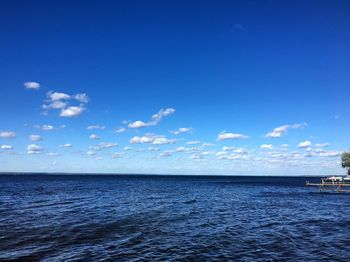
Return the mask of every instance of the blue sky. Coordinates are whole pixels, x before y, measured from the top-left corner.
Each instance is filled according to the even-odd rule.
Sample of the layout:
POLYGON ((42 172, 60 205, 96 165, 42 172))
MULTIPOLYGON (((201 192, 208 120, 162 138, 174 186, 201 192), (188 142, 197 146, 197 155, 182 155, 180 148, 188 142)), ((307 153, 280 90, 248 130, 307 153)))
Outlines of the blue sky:
POLYGON ((266 175, 325 175, 346 173, 339 166, 341 152, 350 148, 350 103, 350 3, 346 1, 27 1, 1 1, 0 6, 0 76, 0 111, 0 171, 187 174, 266 175))

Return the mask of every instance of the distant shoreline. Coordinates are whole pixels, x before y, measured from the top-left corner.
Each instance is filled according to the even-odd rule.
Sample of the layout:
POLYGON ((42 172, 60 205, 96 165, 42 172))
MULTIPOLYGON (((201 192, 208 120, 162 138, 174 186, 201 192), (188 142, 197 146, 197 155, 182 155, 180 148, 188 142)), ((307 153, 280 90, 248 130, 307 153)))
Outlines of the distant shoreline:
POLYGON ((305 178, 309 177, 316 178, 325 177, 328 175, 313 175, 309 176, 299 175, 292 176, 288 175, 289 176, 277 175, 205 175, 173 174, 154 174, 146 173, 148 174, 136 173, 79 173, 57 172, 0 172, 0 176, 10 175, 19 176, 29 175, 52 176, 105 176, 118 177, 116 176, 125 177, 170 177, 168 178, 175 177, 200 177, 215 178, 242 177, 242 178, 247 177, 262 177, 285 178, 298 178, 296 177, 305 178))

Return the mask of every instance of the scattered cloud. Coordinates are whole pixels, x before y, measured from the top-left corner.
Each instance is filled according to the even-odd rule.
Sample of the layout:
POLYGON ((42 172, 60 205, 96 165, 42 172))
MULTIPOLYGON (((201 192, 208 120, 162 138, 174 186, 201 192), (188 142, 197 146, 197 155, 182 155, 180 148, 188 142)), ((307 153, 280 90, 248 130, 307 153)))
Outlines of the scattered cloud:
POLYGON ((172 156, 172 151, 166 151, 159 154, 160 159, 161 158, 169 157, 172 156))
POLYGON ((75 117, 80 115, 86 110, 85 106, 89 101, 89 100, 88 96, 84 93, 80 93, 72 96, 68 94, 59 92, 55 92, 51 91, 47 93, 47 98, 46 103, 41 107, 46 110, 43 114, 47 114, 49 109, 50 110, 55 109, 60 111, 59 116, 64 117, 75 117), (78 105, 70 105, 71 101, 75 101, 81 103, 78 105))
POLYGON ((1 145, 1 149, 6 150, 12 150, 13 148, 13 146, 11 145, 1 145))
POLYGON ((190 145, 197 145, 201 143, 200 141, 195 140, 193 141, 189 141, 185 144, 190 145))
POLYGON ((176 111, 174 110, 176 109, 170 108, 166 109, 162 109, 157 112, 159 113, 157 113, 152 116, 151 121, 147 122, 142 121, 138 120, 134 122, 128 124, 128 127, 131 128, 136 128, 134 129, 142 128, 150 126, 154 126, 158 124, 163 118, 172 114, 176 111))
POLYGON ((148 143, 156 145, 168 144, 172 144, 176 142, 176 139, 169 139, 162 135, 146 134, 142 137, 136 136, 129 140, 131 141, 128 141, 132 144, 143 144, 148 143))
POLYGON ((114 131, 116 133, 121 133, 127 130, 124 128, 119 128, 114 131))
POLYGON ((230 139, 235 139, 233 140, 239 139, 243 139, 248 138, 248 136, 240 134, 232 133, 224 131, 220 133, 217 138, 217 141, 220 141, 230 139))
POLYGON ((266 137, 273 138, 277 138, 282 136, 286 134, 289 128, 290 129, 300 129, 306 127, 307 125, 306 123, 302 123, 300 124, 284 125, 276 128, 273 130, 269 132, 264 136, 266 137))
POLYGON ((46 154, 49 156, 54 157, 61 155, 59 153, 55 152, 50 152, 46 154))
POLYGON ((317 147, 325 147, 330 145, 330 143, 320 143, 315 145, 317 147))
POLYGON ((75 117, 81 115, 85 110, 85 108, 81 105, 77 107, 75 106, 71 106, 65 109, 62 109, 60 113, 60 116, 63 117, 75 117))
POLYGON ((29 137, 30 141, 41 141, 42 139, 43 138, 39 135, 30 135, 29 137))
POLYGON ((90 139, 95 140, 99 140, 100 138, 98 135, 94 134, 93 134, 89 136, 90 139))
POLYGON ((43 131, 51 131, 61 129, 63 129, 67 126, 65 125, 61 125, 57 127, 55 127, 52 125, 44 124, 46 125, 34 125, 34 128, 41 129, 43 131))
POLYGON ((301 142, 298 144, 298 148, 307 148, 311 146, 313 144, 309 141, 303 141, 305 142, 301 142))
POLYGON ((94 156, 98 153, 97 152, 90 150, 85 153, 89 156, 94 156))
POLYGON ((73 145, 69 143, 65 143, 67 144, 60 145, 60 147, 67 148, 73 147, 71 146, 73 145))
POLYGON ((34 144, 31 144, 27 146, 27 154, 40 154, 43 150, 43 148, 39 146, 34 144))
POLYGON ((74 94, 73 98, 82 103, 86 103, 85 104, 89 102, 90 99, 89 98, 87 95, 88 94, 83 93, 79 93, 75 95, 74 94))
POLYGON ((119 145, 117 143, 113 143, 101 142, 98 146, 99 149, 106 149, 116 147, 119 145))
POLYGON ((326 152, 321 152, 318 154, 322 157, 337 157, 341 155, 341 152, 333 151, 330 151, 326 152))
POLYGON ((107 127, 106 126, 96 125, 90 125, 85 128, 88 130, 92 130, 96 129, 103 130, 107 127))
POLYGON ((158 147, 149 147, 148 150, 151 151, 158 151, 161 149, 158 147))
POLYGON ((16 137, 16 133, 12 131, 0 131, 0 138, 14 138, 16 137))
POLYGON ((274 147, 270 144, 262 144, 260 147, 260 148, 265 149, 272 150, 273 148, 274 147))
POLYGON ((175 135, 182 134, 180 133, 185 133, 187 132, 192 133, 193 129, 194 128, 188 127, 181 127, 183 128, 178 128, 180 129, 170 131, 170 133, 174 134, 175 135))
POLYGON ((41 85, 37 82, 25 82, 24 85, 26 89, 28 89, 39 90, 40 86, 41 85))

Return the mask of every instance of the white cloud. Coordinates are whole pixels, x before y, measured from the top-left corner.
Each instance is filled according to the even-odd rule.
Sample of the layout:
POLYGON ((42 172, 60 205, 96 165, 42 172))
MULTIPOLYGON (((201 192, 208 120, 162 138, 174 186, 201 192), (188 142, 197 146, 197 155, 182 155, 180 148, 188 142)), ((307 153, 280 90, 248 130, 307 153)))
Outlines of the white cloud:
POLYGON ((333 151, 330 151, 326 152, 321 152, 318 154, 322 157, 337 157, 341 155, 341 152, 333 151))
POLYGON ((149 123, 146 123, 142 121, 136 121, 134 122, 129 124, 128 127, 131 128, 141 128, 146 127, 150 125, 149 123))
POLYGON ((101 149, 104 149, 116 147, 119 145, 116 143, 112 143, 102 142, 97 146, 101 149))
POLYGON ((63 117, 74 117, 78 116, 84 112, 85 110, 85 108, 81 105, 77 107, 75 106, 71 106, 65 109, 62 109, 60 113, 60 116, 63 117))
POLYGON ((94 151, 90 150, 85 153, 89 156, 95 156, 97 153, 94 151))
POLYGON ((13 146, 11 145, 1 145, 1 149, 6 150, 12 150, 13 148, 13 146))
POLYGON ((317 147, 325 147, 331 145, 328 143, 320 143, 315 145, 317 147))
MULTIPOLYGON (((42 105, 42 108, 46 110, 57 109, 55 110, 60 110, 60 114, 58 114, 62 117, 73 117, 78 116, 84 112, 85 111, 85 107, 84 106, 89 100, 88 96, 84 93, 77 94, 72 96, 64 93, 50 91, 50 92, 47 93, 47 97, 46 104, 42 105), (70 100, 74 99, 80 102, 80 106, 74 106, 70 105, 70 100)), ((44 113, 45 115, 49 112, 45 111, 44 113)))
POLYGON ((200 141, 195 140, 193 141, 189 141, 185 144, 190 145, 197 145, 201 143, 200 141))
POLYGON ((38 90, 40 88, 40 84, 37 82, 25 82, 24 85, 26 89, 31 89, 38 90))
POLYGON ((176 140, 174 139, 168 139, 164 136, 160 135, 146 134, 142 137, 140 137, 136 136, 129 140, 131 141, 128 141, 132 144, 141 144, 150 143, 156 145, 168 144, 172 144, 176 142, 176 140))
POLYGON ((302 124, 285 125, 278 127, 271 131, 266 134, 265 137, 275 138, 280 137, 287 133, 288 129, 300 129, 305 127, 308 125, 305 123, 300 123, 302 124))
POLYGON ((175 112, 175 109, 171 108, 169 108, 164 110, 165 109, 158 110, 160 111, 152 116, 152 120, 158 123, 162 118, 172 114, 175 112))
POLYGON ((273 148, 274 147, 270 144, 262 144, 260 147, 260 148, 265 149, 267 149, 272 150, 273 148))
POLYGON ((164 157, 168 157, 172 156, 172 152, 170 151, 164 151, 166 152, 161 152, 163 153, 159 154, 159 157, 164 158, 164 157))
POLYGON ((68 103, 58 100, 57 101, 53 101, 47 105, 46 104, 42 105, 42 108, 47 110, 52 109, 61 109, 65 108, 68 104, 68 103))
POLYGON ((127 130, 124 128, 119 128, 115 130, 115 133, 121 133, 127 130))
POLYGON ((27 146, 27 154, 38 154, 42 152, 43 150, 43 148, 34 144, 31 144, 27 146))
POLYGON ((232 133, 224 131, 220 133, 217 138, 217 141, 220 141, 230 139, 243 139, 248 138, 248 136, 240 134, 232 133))
POLYGON ((112 154, 112 157, 115 158, 120 158, 124 156, 126 154, 123 152, 116 152, 112 154))
POLYGON ((300 142, 298 146, 298 148, 306 148, 310 147, 312 143, 309 141, 303 141, 305 142, 300 142))
POLYGON ((167 109, 162 109, 157 112, 159 113, 157 113, 152 116, 152 120, 148 122, 141 121, 139 120, 128 124, 128 127, 131 128, 136 128, 136 129, 150 126, 154 126, 158 124, 162 119, 163 118, 174 113, 175 111, 175 109, 169 108, 167 109))
POLYGON ((81 93, 74 95, 73 98, 82 103, 88 103, 89 101, 89 97, 84 93, 81 93))
POLYGON ((174 130, 170 131, 170 133, 177 135, 181 133, 183 133, 190 132, 194 129, 190 127, 186 128, 188 127, 184 127, 180 128, 178 130, 174 130))
POLYGON ((178 147, 177 149, 176 147, 176 152, 183 152, 187 149, 184 147, 178 147))
POLYGON ((225 151, 231 151, 235 149, 235 147, 224 146, 223 148, 222 146, 222 150, 225 151))
POLYGON ((53 101, 66 100, 68 100, 72 97, 69 95, 64 93, 54 92, 48 92, 47 95, 50 100, 53 101))
POLYGON ((133 149, 134 148, 126 146, 122 149, 125 151, 129 151, 133 149))
POLYGON ((59 153, 55 152, 50 152, 46 154, 49 156, 54 157, 61 155, 59 153))
POLYGON ((16 137, 16 133, 12 131, 0 131, 0 138, 14 138, 16 137))
POLYGON ((103 130, 107 127, 99 125, 98 125, 91 125, 86 127, 87 130, 91 130, 96 129, 103 130))
POLYGON ((40 128, 44 131, 51 131, 55 129, 52 125, 42 125, 40 128))
POLYGON ((89 136, 89 138, 95 140, 99 140, 100 138, 98 135, 94 134, 93 134, 89 136))
POLYGON ((151 151, 158 151, 161 149, 158 147, 149 147, 148 150, 151 151))
POLYGON ((43 138, 39 135, 30 135, 29 137, 30 141, 41 141, 42 139, 43 138))
POLYGON ((65 143, 67 144, 60 145, 60 147, 67 148, 73 147, 71 146, 73 145, 69 143, 65 143))

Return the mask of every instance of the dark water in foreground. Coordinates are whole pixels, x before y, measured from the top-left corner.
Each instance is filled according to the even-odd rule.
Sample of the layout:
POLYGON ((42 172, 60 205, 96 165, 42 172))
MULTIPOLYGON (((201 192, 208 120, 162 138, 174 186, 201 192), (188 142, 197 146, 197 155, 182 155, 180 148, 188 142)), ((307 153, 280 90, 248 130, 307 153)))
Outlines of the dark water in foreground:
POLYGON ((350 194, 320 194, 315 190, 304 186, 306 178, 208 177, 82 176, 42 176, 34 175, 8 176, 2 175, 0 179, 0 260, 85 261, 135 261, 150 260, 225 261, 229 260, 252 261, 350 261, 350 194))

